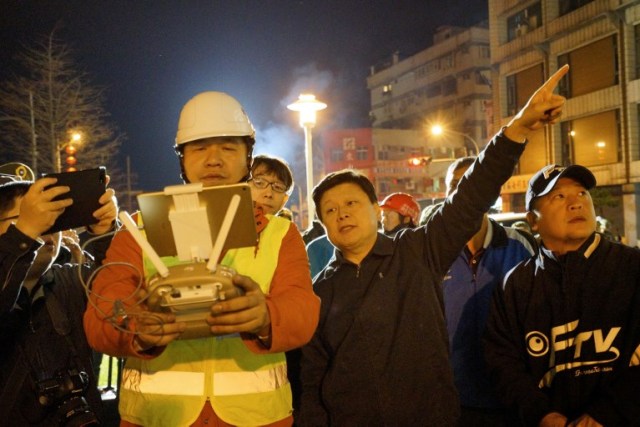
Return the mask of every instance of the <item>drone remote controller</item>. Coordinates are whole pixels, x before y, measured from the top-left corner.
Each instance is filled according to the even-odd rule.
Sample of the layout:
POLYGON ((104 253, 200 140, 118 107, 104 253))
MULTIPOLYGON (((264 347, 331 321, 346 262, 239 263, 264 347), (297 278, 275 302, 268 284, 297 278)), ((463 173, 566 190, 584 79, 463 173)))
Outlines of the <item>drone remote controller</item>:
MULTIPOLYGON (((175 314, 177 322, 186 322, 187 328, 177 339, 187 339, 206 338, 214 335, 206 321, 212 305, 218 301, 227 300, 244 294, 243 290, 232 283, 232 278, 236 273, 233 268, 217 264, 240 202, 240 196, 236 194, 231 198, 207 263, 198 260, 196 255, 193 262, 167 267, 157 253, 141 233, 136 224, 127 212, 121 210, 119 217, 132 236, 159 272, 147 282, 148 297, 147 302, 148 309, 153 312, 175 314)), ((177 223, 184 225, 193 219, 189 214, 196 212, 200 214, 205 212, 190 198, 197 197, 197 192, 202 190, 202 184, 190 184, 165 188, 165 193, 188 198, 176 204, 183 207, 174 214, 177 223), (183 218, 180 214, 187 214, 183 218)), ((200 253, 192 246, 193 255, 200 253)), ((200 219, 206 221, 206 217, 200 219)))
POLYGON ((150 311, 164 313, 173 313, 176 317, 176 322, 187 322, 187 329, 180 335, 179 339, 189 339, 213 336, 205 319, 214 303, 237 297, 243 294, 243 290, 232 283, 232 277, 236 274, 234 268, 218 265, 214 272, 207 269, 206 264, 201 262, 178 265, 169 267, 169 274, 166 278, 159 275, 154 276, 148 283, 149 296, 147 300, 147 304, 150 311))

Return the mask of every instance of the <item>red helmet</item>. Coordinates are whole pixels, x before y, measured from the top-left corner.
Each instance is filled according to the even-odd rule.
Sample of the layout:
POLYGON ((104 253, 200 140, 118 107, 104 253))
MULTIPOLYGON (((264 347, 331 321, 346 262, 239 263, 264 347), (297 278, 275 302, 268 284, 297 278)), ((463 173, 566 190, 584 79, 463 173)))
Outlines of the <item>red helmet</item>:
POLYGON ((384 199, 380 205, 381 208, 386 208, 397 212, 401 215, 410 217, 414 226, 418 224, 419 217, 421 211, 419 205, 413 197, 406 193, 397 192, 389 195, 384 199))

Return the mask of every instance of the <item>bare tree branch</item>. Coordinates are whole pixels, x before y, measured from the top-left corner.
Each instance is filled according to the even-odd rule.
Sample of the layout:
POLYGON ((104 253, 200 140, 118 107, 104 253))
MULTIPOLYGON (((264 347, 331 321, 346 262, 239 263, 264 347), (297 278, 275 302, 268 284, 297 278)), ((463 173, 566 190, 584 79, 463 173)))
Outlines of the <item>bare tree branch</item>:
POLYGON ((2 161, 19 161, 32 165, 37 164, 38 173, 51 172, 66 167, 63 149, 69 142, 72 132, 80 132, 83 138, 77 148, 77 169, 84 169, 106 164, 112 179, 118 172, 117 155, 125 137, 113 124, 109 123, 110 115, 104 108, 104 89, 93 86, 84 72, 78 70, 73 60, 70 47, 56 38, 54 30, 31 47, 25 47, 17 59, 22 71, 17 76, 0 84, 0 128, 2 133, 0 157, 2 161), (29 93, 33 94, 33 111, 29 102, 29 93), (36 135, 37 146, 33 146, 33 131, 36 135), (35 128, 31 129, 31 116, 33 115, 35 128))

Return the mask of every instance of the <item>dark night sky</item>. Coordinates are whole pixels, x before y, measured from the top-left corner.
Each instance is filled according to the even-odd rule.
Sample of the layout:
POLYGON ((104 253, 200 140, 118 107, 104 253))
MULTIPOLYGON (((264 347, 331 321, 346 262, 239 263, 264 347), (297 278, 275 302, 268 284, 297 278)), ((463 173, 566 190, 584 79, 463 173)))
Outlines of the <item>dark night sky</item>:
MULTIPOLYGON (((179 111, 187 100, 201 91, 214 90, 228 92, 242 103, 258 131, 257 151, 280 155, 295 165, 303 149, 303 133, 297 126, 297 117, 285 107, 302 91, 311 91, 330 106, 319 118, 318 132, 324 127, 366 127, 369 102, 366 81, 370 66, 388 60, 396 49, 404 58, 429 46, 436 28, 441 25, 469 26, 487 18, 487 0, 322 0, 304 1, 282 0, 0 0, 0 79, 9 75, 13 56, 18 48, 51 31, 57 21, 62 24, 58 36, 73 48, 78 66, 90 75, 92 83, 106 88, 107 108, 115 124, 128 136, 121 153, 131 156, 132 166, 139 176, 139 188, 153 191, 178 182, 178 165, 172 149, 179 111)), ((303 180, 304 172, 296 170, 296 179, 303 180)))

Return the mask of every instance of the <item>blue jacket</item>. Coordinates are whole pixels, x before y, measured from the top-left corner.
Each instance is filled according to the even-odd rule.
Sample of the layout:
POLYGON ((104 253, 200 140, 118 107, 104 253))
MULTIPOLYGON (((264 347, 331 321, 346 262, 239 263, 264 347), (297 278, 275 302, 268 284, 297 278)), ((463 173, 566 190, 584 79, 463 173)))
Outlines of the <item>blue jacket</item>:
POLYGON ((312 240, 306 247, 307 252, 310 264, 311 276, 313 279, 319 272, 323 270, 332 258, 334 254, 334 247, 331 243, 326 235, 323 235, 312 240))
POLYGON ((459 394, 462 406, 478 408, 498 408, 500 405, 487 373, 484 361, 481 341, 490 308, 493 289, 500 284, 508 272, 518 263, 531 257, 534 253, 535 242, 532 236, 528 238, 517 230, 503 227, 493 220, 490 220, 483 251, 478 260, 473 258, 466 248, 461 252, 444 278, 443 289, 445 310, 455 384, 459 394))

